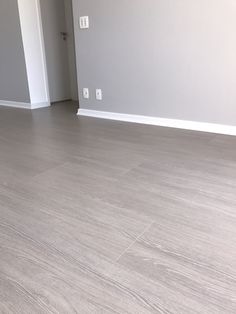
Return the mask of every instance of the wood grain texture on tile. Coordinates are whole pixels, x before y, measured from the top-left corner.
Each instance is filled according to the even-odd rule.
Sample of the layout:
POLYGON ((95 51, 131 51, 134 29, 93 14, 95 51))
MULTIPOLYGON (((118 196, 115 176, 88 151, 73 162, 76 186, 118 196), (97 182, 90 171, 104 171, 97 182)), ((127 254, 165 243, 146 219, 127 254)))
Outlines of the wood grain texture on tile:
POLYGON ((236 138, 211 134, 88 118, 76 118, 77 103, 65 102, 46 108, 33 111, 4 108, 0 108, 0 313, 7 314, 57 313, 102 314, 236 314, 236 138))

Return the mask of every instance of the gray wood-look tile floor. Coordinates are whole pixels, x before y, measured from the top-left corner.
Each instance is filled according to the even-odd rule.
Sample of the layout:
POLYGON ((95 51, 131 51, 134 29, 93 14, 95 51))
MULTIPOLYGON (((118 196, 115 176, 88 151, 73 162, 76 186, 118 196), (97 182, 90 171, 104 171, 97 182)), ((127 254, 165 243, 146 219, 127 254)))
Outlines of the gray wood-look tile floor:
POLYGON ((156 313, 171 314, 213 314, 236 313, 236 138, 218 135, 86 118, 76 118, 76 104, 67 102, 55 105, 50 108, 32 111, 0 108, 0 313, 64 313, 99 314, 103 313, 136 314, 156 313))

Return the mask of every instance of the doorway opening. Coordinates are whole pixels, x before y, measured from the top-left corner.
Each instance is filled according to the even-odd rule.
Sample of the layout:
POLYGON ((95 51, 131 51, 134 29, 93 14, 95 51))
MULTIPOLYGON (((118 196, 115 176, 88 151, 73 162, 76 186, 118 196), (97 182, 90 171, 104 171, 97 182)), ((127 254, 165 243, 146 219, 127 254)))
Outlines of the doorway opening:
POLYGON ((50 100, 51 104, 55 103, 70 100, 78 101, 78 88, 77 81, 76 60, 75 51, 74 30, 73 17, 72 0, 40 0, 43 34, 44 38, 45 52, 48 80, 50 100))

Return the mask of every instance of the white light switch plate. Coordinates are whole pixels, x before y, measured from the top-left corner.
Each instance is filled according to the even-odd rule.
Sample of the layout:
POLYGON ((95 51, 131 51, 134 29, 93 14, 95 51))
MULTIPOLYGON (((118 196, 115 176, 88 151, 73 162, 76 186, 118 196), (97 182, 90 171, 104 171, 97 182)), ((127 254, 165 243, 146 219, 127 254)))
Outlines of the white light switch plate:
POLYGON ((89 17, 87 16, 83 16, 79 18, 79 21, 80 29, 88 29, 89 27, 89 17))

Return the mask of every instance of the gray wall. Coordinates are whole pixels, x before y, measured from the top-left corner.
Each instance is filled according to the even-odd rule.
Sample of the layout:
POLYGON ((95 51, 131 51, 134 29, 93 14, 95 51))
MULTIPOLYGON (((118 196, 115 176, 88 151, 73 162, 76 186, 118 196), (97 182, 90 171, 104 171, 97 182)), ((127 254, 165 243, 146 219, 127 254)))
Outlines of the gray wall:
POLYGON ((80 97, 80 108, 162 117, 236 125, 236 0, 107 0, 73 0, 74 6, 75 30, 79 84, 80 88, 89 87, 93 91, 96 87, 103 89, 104 99, 101 103, 94 100, 94 96, 87 102, 80 97), (91 27, 88 31, 78 29, 78 15, 89 15, 91 27))
POLYGON ((27 77, 23 46, 20 27, 19 13, 18 10, 17 0, 1 0, 0 3, 0 100, 23 102, 29 102, 30 100, 27 77))

